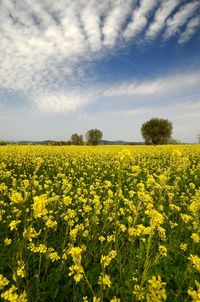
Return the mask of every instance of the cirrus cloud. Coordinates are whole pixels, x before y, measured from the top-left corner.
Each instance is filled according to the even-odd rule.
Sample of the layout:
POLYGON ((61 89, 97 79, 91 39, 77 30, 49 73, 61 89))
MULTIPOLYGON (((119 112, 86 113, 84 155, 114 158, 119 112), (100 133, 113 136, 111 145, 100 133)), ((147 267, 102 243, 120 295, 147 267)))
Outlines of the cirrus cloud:
MULTIPOLYGON (((197 15, 200 5, 200 1, 192 1, 186 4, 180 0, 169 0, 165 2, 158 0, 142 0, 138 2, 134 0, 104 0, 100 1, 94 0, 45 0, 41 1, 37 0, 33 2, 29 0, 1 0, 0 5, 0 39, 1 43, 0 54, 0 87, 8 91, 20 95, 41 111, 62 112, 77 110, 102 96, 109 95, 113 88, 102 88, 98 83, 94 84, 99 75, 88 76, 88 71, 91 63, 123 47, 127 42, 137 44, 139 40, 144 40, 146 36, 150 42, 157 37, 161 37, 161 31, 165 32, 163 37, 168 39, 178 33, 178 43, 186 43, 199 27, 199 19, 197 15), (185 31, 179 30, 185 26, 185 31)), ((131 94, 133 90, 139 92, 144 85, 148 94, 155 93, 157 82, 139 84, 130 84, 125 88, 121 85, 121 90, 126 89, 131 94)))

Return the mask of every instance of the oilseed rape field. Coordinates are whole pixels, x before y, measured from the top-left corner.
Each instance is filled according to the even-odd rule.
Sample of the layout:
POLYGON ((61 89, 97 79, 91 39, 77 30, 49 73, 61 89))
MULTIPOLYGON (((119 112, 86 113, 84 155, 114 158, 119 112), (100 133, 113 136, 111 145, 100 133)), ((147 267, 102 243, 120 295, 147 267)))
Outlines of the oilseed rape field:
POLYGON ((0 146, 0 300, 13 302, 38 301, 79 302, 83 301, 100 302, 107 301, 116 302, 143 301, 152 302, 171 301, 176 302, 191 301, 200 302, 200 145, 179 145, 175 146, 102 146, 92 147, 20 146, 0 146))

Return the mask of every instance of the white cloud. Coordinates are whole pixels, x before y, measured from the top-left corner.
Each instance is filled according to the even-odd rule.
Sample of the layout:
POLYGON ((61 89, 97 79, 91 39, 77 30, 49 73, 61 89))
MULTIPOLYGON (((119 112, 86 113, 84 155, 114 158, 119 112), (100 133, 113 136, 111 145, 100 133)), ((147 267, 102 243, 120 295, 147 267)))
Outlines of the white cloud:
POLYGON ((123 1, 113 1, 113 7, 107 17, 103 26, 102 33, 103 31, 104 39, 104 45, 110 47, 111 47, 116 44, 115 43, 117 39, 121 34, 122 28, 125 22, 127 17, 132 9, 132 2, 134 1, 128 0, 127 0, 125 6, 123 1))
POLYGON ((137 35, 144 29, 148 22, 148 16, 151 11, 158 5, 159 1, 160 0, 141 0, 140 6, 133 11, 132 18, 131 22, 128 25, 124 32, 124 37, 127 39, 133 38, 137 35))
MULTIPOLYGON (((149 22, 154 12, 158 7, 153 23, 148 27, 147 36, 151 37, 164 28, 163 22, 170 14, 179 1, 169 0, 165 2, 158 0, 141 0, 138 5, 136 0, 100 0, 56 0, 34 0, 0 0, 0 86, 9 92, 12 91, 18 95, 22 94, 30 102, 42 111, 58 112, 76 110, 101 97, 109 97, 113 92, 113 95, 133 95, 140 95, 146 91, 146 95, 151 95, 163 89, 163 85, 169 85, 157 80, 139 83, 125 83, 116 87, 101 87, 97 84, 93 85, 96 76, 88 77, 87 73, 90 63, 112 51, 115 51, 125 43, 124 37, 129 40, 144 30, 149 22)), ((184 6, 173 16, 168 19, 167 24, 166 35, 172 35, 179 30, 180 26, 190 18, 200 2, 196 1, 184 6)), ((189 21, 185 32, 179 37, 179 43, 185 42, 194 32, 199 24, 195 18, 189 21)), ((143 39, 141 35, 138 39, 143 39)))
POLYGON ((42 112, 53 113, 71 112, 75 111, 84 106, 90 101, 90 97, 88 93, 88 95, 72 93, 68 93, 64 92, 65 93, 58 92, 60 93, 54 93, 38 96, 35 100, 34 98, 34 103, 36 104, 38 109, 42 112))
POLYGON ((85 32, 87 36, 91 51, 97 51, 102 48, 101 31, 100 12, 98 7, 96 6, 95 5, 95 1, 88 1, 88 2, 81 12, 81 20, 83 24, 85 32))
POLYGON ((182 32, 179 38, 178 43, 182 44, 183 43, 187 42, 193 35, 196 31, 200 24, 200 16, 198 16, 194 18, 189 21, 184 32, 182 32))
POLYGON ((200 6, 200 2, 198 1, 194 1, 181 6, 181 7, 176 14, 171 17, 167 20, 167 26, 165 31, 164 36, 166 39, 175 35, 186 22, 191 18, 194 13, 200 6))
POLYGON ((137 82, 138 81, 132 82, 125 82, 119 85, 114 85, 104 90, 104 96, 112 97, 114 96, 123 97, 127 97, 131 96, 134 97, 143 96, 149 98, 156 97, 156 98, 161 96, 164 97, 168 95, 174 96, 178 94, 183 94, 188 91, 192 91, 199 90, 200 84, 200 71, 193 72, 181 73, 163 77, 155 78, 155 79, 137 82))
POLYGON ((183 0, 166 0, 162 2, 160 7, 156 10, 153 22, 150 25, 146 32, 146 37, 149 39, 154 39, 165 26, 165 24, 166 20, 173 11, 183 0))

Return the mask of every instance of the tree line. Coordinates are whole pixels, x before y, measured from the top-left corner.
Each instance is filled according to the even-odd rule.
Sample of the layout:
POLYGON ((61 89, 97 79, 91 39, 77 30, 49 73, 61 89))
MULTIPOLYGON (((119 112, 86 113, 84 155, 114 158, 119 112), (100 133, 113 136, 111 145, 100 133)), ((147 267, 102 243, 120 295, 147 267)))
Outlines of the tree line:
MULTIPOLYGON (((142 124, 141 129, 141 133, 143 138, 145 142, 145 144, 151 145, 166 144, 174 144, 179 142, 171 138, 172 133, 173 125, 172 127, 172 122, 166 119, 153 118, 149 120, 142 124)), ((91 129, 87 131, 86 136, 86 142, 84 142, 83 137, 84 136, 76 133, 72 134, 71 139, 70 141, 66 142, 66 144, 79 145, 98 145, 99 141, 101 140, 103 136, 103 132, 101 130, 97 129, 91 129)))
MULTIPOLYGON (((152 118, 141 125, 141 134, 144 140, 145 144, 150 145, 173 144, 181 143, 180 142, 172 138, 172 133, 173 127, 172 122, 167 119, 152 118)), ((97 129, 91 129, 87 131, 86 136, 85 134, 86 141, 84 141, 83 136, 82 134, 75 133, 71 135, 71 139, 68 141, 63 141, 51 142, 48 144, 53 145, 91 145, 93 146, 98 145, 101 140, 103 136, 103 132, 101 130, 97 129)), ((1 141, 0 140, 0 145, 5 145, 8 143, 1 141)), ((200 143, 200 133, 198 136, 198 143, 200 143)))

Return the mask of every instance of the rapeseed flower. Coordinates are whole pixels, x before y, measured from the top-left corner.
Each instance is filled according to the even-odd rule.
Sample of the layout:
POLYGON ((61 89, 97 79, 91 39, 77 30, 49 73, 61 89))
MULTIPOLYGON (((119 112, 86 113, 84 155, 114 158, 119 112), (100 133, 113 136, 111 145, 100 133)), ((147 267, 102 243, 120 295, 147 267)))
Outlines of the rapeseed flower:
POLYGON ((157 302, 166 301, 167 295, 166 296, 165 285, 166 283, 162 281, 160 276, 156 277, 157 276, 153 276, 149 281, 148 279, 148 283, 147 300, 149 302, 157 302))
POLYGON ((111 287, 111 283, 110 276, 106 274, 104 274, 99 277, 99 282, 98 283, 102 285, 103 285, 104 288, 109 287, 111 287))
POLYGON ((200 259, 197 255, 193 255, 191 254, 189 258, 188 258, 192 264, 193 267, 199 272, 200 272, 200 259))
POLYGON ((1 273, 0 276, 0 289, 1 289, 8 285, 9 283, 9 282, 1 273))
POLYGON ((194 289, 190 288, 188 290, 188 295, 191 296, 193 302, 199 302, 200 300, 200 285, 195 279, 195 282, 197 290, 195 291, 194 289))
POLYGON ((12 243, 12 239, 8 238, 7 237, 4 241, 4 243, 7 247, 8 246, 12 243))

